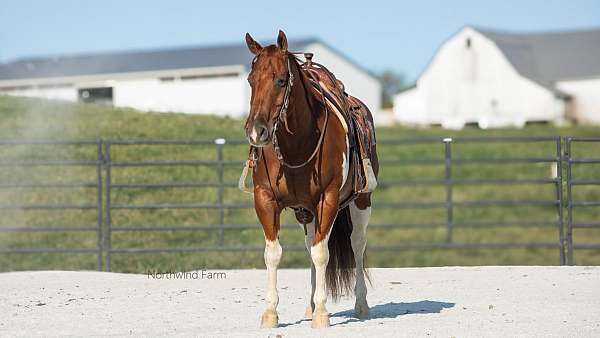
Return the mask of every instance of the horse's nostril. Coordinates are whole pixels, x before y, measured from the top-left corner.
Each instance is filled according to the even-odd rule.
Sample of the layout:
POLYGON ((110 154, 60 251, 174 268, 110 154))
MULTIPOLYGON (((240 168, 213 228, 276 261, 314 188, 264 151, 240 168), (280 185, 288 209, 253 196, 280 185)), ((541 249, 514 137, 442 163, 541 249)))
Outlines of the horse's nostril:
POLYGON ((268 139, 268 135, 269 135, 268 131, 266 127, 261 127, 259 131, 259 140, 262 142, 266 142, 268 139))

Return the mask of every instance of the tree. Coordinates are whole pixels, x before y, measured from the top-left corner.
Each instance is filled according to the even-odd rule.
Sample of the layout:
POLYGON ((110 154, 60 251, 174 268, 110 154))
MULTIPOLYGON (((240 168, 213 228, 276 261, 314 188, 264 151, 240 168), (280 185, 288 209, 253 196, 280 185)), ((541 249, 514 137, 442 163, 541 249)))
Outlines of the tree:
POLYGON ((380 82, 382 86, 382 104, 383 108, 391 108, 393 105, 393 96, 399 92, 407 87, 404 75, 392 70, 388 69, 381 72, 378 76, 380 82))

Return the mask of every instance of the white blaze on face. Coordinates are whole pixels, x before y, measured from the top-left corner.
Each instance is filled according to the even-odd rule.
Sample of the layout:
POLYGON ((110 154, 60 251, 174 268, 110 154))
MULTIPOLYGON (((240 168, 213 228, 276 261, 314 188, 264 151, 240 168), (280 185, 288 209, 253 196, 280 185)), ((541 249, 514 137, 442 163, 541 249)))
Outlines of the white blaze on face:
POLYGON ((253 125, 251 131, 250 135, 249 135, 252 142, 257 143, 258 139, 258 133, 256 128, 255 125, 253 125))

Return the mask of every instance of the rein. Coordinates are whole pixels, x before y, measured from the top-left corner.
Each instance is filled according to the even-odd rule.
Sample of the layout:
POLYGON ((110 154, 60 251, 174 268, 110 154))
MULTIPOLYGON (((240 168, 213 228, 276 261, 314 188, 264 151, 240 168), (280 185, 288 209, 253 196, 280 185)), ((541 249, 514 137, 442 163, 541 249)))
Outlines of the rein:
MULTIPOLYGON (((288 80, 285 91, 283 104, 277 115, 274 117, 275 121, 273 129, 273 133, 272 142, 276 156, 282 166, 292 169, 298 169, 304 167, 313 160, 323 145, 324 137, 328 123, 329 110, 326 103, 323 105, 325 110, 325 120, 316 146, 309 158, 300 164, 296 165, 289 164, 283 157, 278 142, 276 132, 280 122, 284 125, 286 131, 291 134, 295 134, 289 128, 287 122, 287 112, 289 108, 289 102, 294 79, 289 55, 288 56, 288 80)), ((259 157, 256 146, 250 146, 249 157, 244 166, 242 173, 238 182, 238 187, 241 191, 252 194, 253 193, 246 185, 246 178, 250 168, 255 169, 255 164, 259 157)), ((288 52, 291 54, 303 54, 307 60, 308 65, 311 65, 312 53, 288 52)), ((323 100, 322 102, 326 102, 324 90, 317 80, 318 87, 323 100)), ((299 73, 302 70, 298 69, 299 73)))
MULTIPOLYGON (((279 123, 282 122, 287 132, 293 134, 288 128, 287 119, 287 113, 289 106, 289 101, 294 79, 290 59, 289 55, 287 59, 288 67, 288 81, 282 106, 278 114, 275 118, 276 119, 273 130, 272 141, 276 155, 281 164, 286 167, 292 169, 298 169, 304 167, 314 159, 322 145, 328 122, 328 114, 329 114, 326 103, 324 106, 325 110, 325 118, 323 127, 320 133, 318 142, 309 158, 300 164, 296 165, 289 164, 283 157, 279 145, 278 146, 277 133, 279 123)), ((312 55, 308 55, 308 53, 288 53, 291 54, 304 54, 306 58, 310 61, 312 55)), ((320 91, 324 99, 324 94, 322 89, 320 86, 320 91)))

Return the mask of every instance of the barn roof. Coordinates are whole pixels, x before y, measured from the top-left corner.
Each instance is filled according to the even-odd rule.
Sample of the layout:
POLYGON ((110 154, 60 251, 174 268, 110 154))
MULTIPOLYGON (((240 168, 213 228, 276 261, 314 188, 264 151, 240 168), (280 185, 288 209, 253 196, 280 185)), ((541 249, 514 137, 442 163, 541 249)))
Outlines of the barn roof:
POLYGON ((510 62, 520 74, 539 83, 550 87, 556 81, 572 79, 588 78, 600 76, 600 28, 587 30, 575 31, 533 33, 510 33, 474 27, 474 29, 490 39, 497 45, 510 62))
MULTIPOLYGON (((92 75, 137 72, 208 67, 238 65, 246 65, 250 64, 252 57, 245 44, 230 44, 231 45, 189 47, 157 50, 147 50, 60 56, 37 58, 26 58, 6 63, 0 63, 0 80, 12 80, 92 75)), ((320 41, 314 38, 290 41, 289 49, 293 51, 303 51, 308 45, 320 41)))

